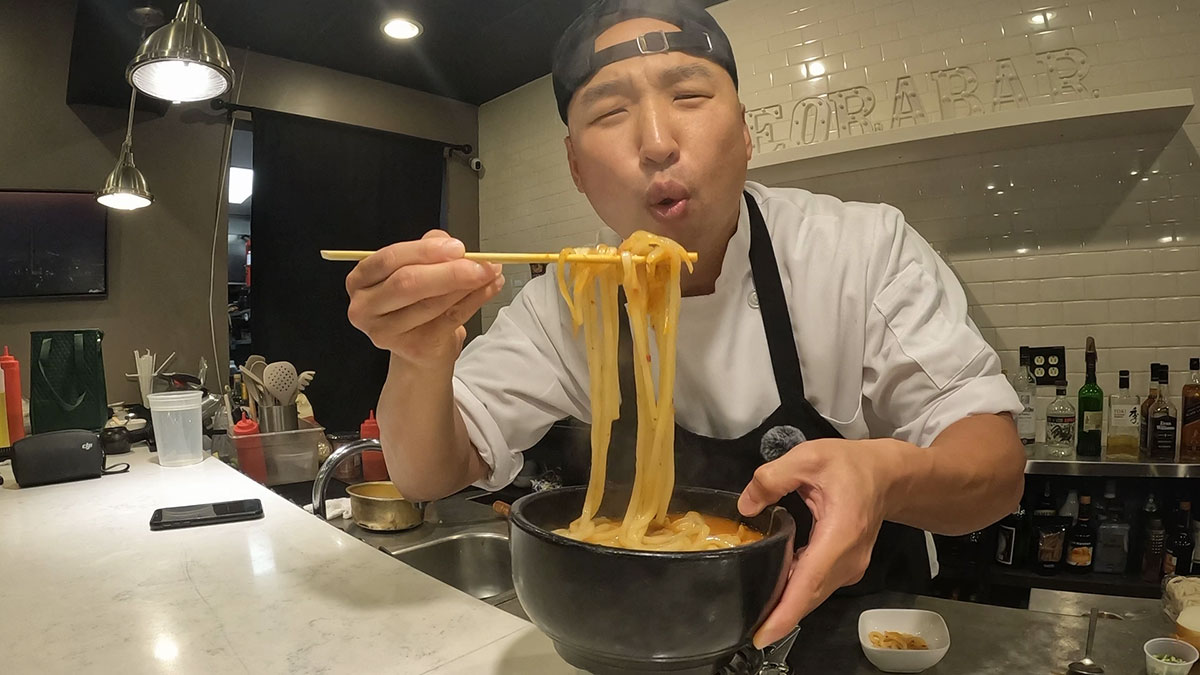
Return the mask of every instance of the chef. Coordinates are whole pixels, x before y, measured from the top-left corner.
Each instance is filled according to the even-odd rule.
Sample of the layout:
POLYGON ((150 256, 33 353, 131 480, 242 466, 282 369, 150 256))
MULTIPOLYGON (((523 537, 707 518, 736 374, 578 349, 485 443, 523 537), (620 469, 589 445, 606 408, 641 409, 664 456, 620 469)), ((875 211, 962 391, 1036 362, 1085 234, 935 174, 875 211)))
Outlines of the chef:
MULTIPOLYGON (((937 571, 929 532, 955 536, 982 528, 1012 511, 1022 495, 1024 454, 1011 417, 1021 404, 1000 370, 1000 361, 967 316, 964 292, 947 266, 896 209, 745 181, 753 145, 737 90, 737 72, 729 40, 711 16, 694 3, 670 0, 600 0, 566 30, 554 52, 553 79, 571 177, 605 224, 624 238, 640 228, 672 238, 700 257, 693 273, 683 275, 678 340, 676 460, 679 482, 741 491, 739 510, 750 516, 783 499, 812 522, 807 545, 798 550, 783 598, 754 638, 760 647, 776 640, 839 588, 920 590, 937 571), (766 453, 763 436, 795 440, 780 452, 766 453)), ((512 481, 522 466, 522 455, 560 418, 590 419, 586 358, 552 274, 533 279, 498 316, 488 332, 463 349, 464 322, 502 289, 501 268, 465 260, 463 243, 435 230, 419 241, 396 243, 365 259, 348 275, 349 319, 392 357, 377 413, 389 472, 402 493, 414 499, 438 499, 472 484, 496 490, 512 481)))

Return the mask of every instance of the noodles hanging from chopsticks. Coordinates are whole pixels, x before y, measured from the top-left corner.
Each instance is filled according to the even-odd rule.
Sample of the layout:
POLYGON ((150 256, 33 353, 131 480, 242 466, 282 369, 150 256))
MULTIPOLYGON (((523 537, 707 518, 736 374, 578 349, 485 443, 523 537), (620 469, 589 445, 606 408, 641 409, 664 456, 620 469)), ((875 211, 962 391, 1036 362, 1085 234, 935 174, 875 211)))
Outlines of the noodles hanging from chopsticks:
POLYGON ((587 542, 633 549, 690 550, 730 547, 761 537, 757 533, 738 524, 732 532, 714 532, 709 518, 693 512, 677 516, 667 513, 674 486, 674 394, 677 326, 680 303, 680 278, 682 263, 692 269, 685 250, 675 241, 639 230, 615 249, 608 246, 562 250, 557 267, 559 289, 571 314, 574 326, 583 328, 590 377, 591 423, 591 474, 581 516, 559 533, 587 542), (632 336, 637 406, 636 470, 630 501, 621 521, 597 516, 603 496, 612 423, 618 417, 621 399, 618 369, 618 286, 624 286, 632 336), (564 263, 568 254, 591 253, 621 254, 621 263, 564 263), (658 352, 658 380, 656 389, 650 343, 652 333, 658 352), (633 256, 645 256, 644 263, 634 264, 633 256))

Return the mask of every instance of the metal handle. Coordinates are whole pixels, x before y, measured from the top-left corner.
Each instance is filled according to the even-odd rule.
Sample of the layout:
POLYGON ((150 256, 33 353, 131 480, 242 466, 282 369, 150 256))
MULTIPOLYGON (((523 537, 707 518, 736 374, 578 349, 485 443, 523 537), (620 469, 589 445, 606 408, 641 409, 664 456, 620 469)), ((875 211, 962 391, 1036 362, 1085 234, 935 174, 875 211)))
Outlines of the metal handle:
POLYGON ((1096 631, 1099 611, 1098 607, 1092 607, 1090 612, 1089 627, 1086 641, 1085 654, 1085 659, 1091 660, 1094 639, 1096 631))
POLYGON ((343 446, 334 451, 319 469, 313 485, 312 494, 312 506, 314 515, 325 518, 325 496, 328 484, 339 464, 348 457, 361 454, 365 450, 382 450, 380 442, 376 439, 362 439, 343 446))

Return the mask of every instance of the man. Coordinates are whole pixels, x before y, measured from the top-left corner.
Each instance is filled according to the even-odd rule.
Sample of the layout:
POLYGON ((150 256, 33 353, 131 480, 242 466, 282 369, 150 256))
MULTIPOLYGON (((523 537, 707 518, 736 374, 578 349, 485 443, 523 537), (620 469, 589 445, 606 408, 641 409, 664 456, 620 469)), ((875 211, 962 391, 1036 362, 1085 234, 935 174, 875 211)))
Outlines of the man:
MULTIPOLYGON (((745 181, 752 144, 736 88, 736 70, 727 38, 707 12, 688 3, 663 0, 601 0, 566 31, 554 55, 554 80, 572 178, 606 224, 624 237, 641 228, 670 237, 700 255, 698 265, 682 278, 676 405, 678 482, 741 490, 739 509, 749 516, 784 498, 800 498, 814 520, 807 546, 798 551, 784 597, 754 638, 760 646, 778 639, 837 589, 862 581, 867 589, 891 586, 918 588, 935 572, 926 531, 955 535, 980 529, 1012 511, 1022 492, 1024 454, 1010 415, 1021 408, 993 353, 967 317, 964 294, 949 269, 893 207, 844 202, 794 189, 773 189, 745 181), (762 433, 779 426, 797 428, 807 440, 765 464, 758 453, 762 433)), ((464 260, 462 243, 433 231, 420 241, 395 244, 362 262, 348 277, 351 321, 393 356, 378 410, 388 468, 400 491, 415 499, 441 498, 473 483, 494 490, 509 483, 521 467, 521 456, 557 419, 589 417, 586 360, 551 274, 532 280, 485 334, 460 353, 464 321, 499 291, 505 281, 498 268, 464 260)))

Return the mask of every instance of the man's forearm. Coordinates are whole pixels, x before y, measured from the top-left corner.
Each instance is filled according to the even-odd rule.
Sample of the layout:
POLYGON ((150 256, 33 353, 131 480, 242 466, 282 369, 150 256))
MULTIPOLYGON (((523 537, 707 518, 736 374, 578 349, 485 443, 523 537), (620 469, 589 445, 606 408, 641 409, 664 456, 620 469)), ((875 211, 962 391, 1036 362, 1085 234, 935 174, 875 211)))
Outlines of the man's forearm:
POLYGON ((928 448, 919 448, 911 444, 889 440, 880 442, 902 444, 898 452, 890 452, 895 479, 887 496, 886 519, 944 535, 961 535, 989 526, 1014 510, 1023 493, 1025 454, 1009 415, 979 415, 963 419, 946 428, 928 448))
POLYGON ((392 356, 388 377, 380 397, 378 414, 382 443, 390 476, 402 494, 413 500, 430 500, 445 497, 486 476, 487 467, 470 442, 461 416, 454 401, 452 383, 453 363, 426 369, 416 369, 392 356))

